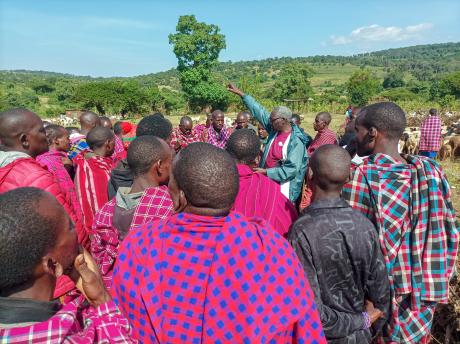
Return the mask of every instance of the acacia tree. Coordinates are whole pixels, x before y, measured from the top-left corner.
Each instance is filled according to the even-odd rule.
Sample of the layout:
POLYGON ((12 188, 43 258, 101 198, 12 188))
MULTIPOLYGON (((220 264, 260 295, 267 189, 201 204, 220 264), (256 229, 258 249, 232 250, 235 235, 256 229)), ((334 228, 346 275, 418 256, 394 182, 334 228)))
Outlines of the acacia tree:
POLYGON ((370 70, 361 70, 353 73, 347 83, 347 89, 349 101, 356 106, 362 106, 366 105, 370 98, 377 94, 379 90, 379 80, 372 74, 370 70))
POLYGON ((178 60, 179 79, 190 108, 199 109, 209 106, 213 108, 225 108, 228 103, 228 94, 223 85, 216 82, 212 72, 213 67, 216 65, 220 51, 226 47, 224 35, 220 33, 219 26, 197 21, 194 15, 186 15, 180 17, 176 29, 176 33, 169 35, 169 43, 174 46, 173 50, 178 60))

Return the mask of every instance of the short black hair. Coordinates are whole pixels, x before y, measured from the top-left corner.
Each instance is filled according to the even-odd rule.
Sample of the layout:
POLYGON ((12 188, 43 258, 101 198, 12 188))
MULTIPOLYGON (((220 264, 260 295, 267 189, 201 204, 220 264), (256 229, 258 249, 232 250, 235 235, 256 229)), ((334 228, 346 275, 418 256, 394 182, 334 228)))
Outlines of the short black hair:
POLYGON ((300 123, 301 119, 301 118, 299 114, 295 113, 293 114, 292 115, 291 121, 292 120, 294 120, 295 119, 299 121, 300 123))
POLYGON ((233 158, 242 163, 247 164, 253 163, 260 152, 260 147, 261 145, 260 140, 253 130, 245 128, 239 130, 235 130, 231 135, 226 145, 226 150, 233 158))
POLYGON ((313 173, 313 178, 320 188, 324 190, 339 190, 347 181, 350 175, 351 162, 351 158, 348 152, 340 146, 331 144, 325 144, 316 149, 310 159, 309 165, 313 173))
POLYGON ((103 146, 106 141, 109 140, 114 137, 114 133, 109 129, 105 127, 99 126, 97 126, 90 130, 86 137, 86 141, 89 147, 93 150, 102 146, 103 146))
POLYGON ((122 128, 121 123, 122 123, 121 121, 117 121, 113 126, 113 130, 116 135, 118 135, 122 134, 122 128))
POLYGON ((150 115, 143 118, 138 124, 136 131, 136 136, 138 137, 148 135, 152 136, 156 136, 162 139, 166 140, 171 136, 172 130, 172 126, 171 122, 167 119, 160 113, 155 113, 157 114, 150 115))
POLYGON ((164 144, 157 137, 151 136, 141 136, 132 141, 128 148, 127 153, 127 158, 128 164, 135 177, 136 176, 143 175, 149 170, 154 163, 165 158, 164 144))
POLYGON ((103 121, 110 122, 111 125, 111 119, 109 117, 105 116, 99 116, 99 119, 101 123, 101 126, 103 121))
POLYGON ((373 127, 390 139, 395 139, 399 140, 407 124, 406 120, 406 116, 403 110, 396 104, 392 102, 381 102, 373 104, 364 107, 359 113, 357 120, 357 124, 361 125, 368 129, 373 127))
POLYGON ((49 124, 51 125, 46 126, 45 130, 48 143, 48 145, 51 145, 55 139, 59 138, 63 136, 63 131, 66 133, 68 133, 66 129, 62 126, 54 124, 49 124))
POLYGON ((437 113, 437 109, 433 108, 432 107, 429 111, 430 114, 432 115, 436 115, 437 113))
POLYGON ((80 132, 80 129, 76 127, 68 126, 70 127, 65 127, 65 128, 70 136, 72 133, 72 131, 74 131, 78 133, 80 132))
POLYGON ((324 121, 329 125, 331 122, 332 118, 329 112, 320 112, 316 115, 318 116, 322 118, 323 118, 324 121))
POLYGON ((176 156, 173 166, 173 175, 180 189, 184 192, 187 199, 193 206, 215 209, 220 209, 229 208, 233 205, 239 188, 239 177, 235 162, 232 158, 226 151, 207 143, 197 142, 189 145, 185 148, 176 156))
POLYGON ((47 218, 38 213, 38 205, 48 193, 41 189, 29 187, 19 188, 0 194, 0 295, 7 295, 9 291, 26 283, 33 277, 33 272, 35 268, 47 251, 55 246, 57 233, 57 221, 51 218, 47 218))

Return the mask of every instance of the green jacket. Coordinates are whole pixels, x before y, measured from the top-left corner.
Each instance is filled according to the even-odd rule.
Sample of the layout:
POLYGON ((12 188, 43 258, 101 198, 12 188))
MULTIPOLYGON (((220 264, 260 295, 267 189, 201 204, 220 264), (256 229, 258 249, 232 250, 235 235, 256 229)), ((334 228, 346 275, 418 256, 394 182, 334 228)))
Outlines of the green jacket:
MULTIPOLYGON (((281 162, 279 166, 267 169, 267 176, 271 179, 276 181, 281 184, 286 182, 290 182, 289 187, 289 199, 294 203, 300 195, 307 165, 308 161, 308 156, 306 148, 311 142, 311 138, 306 135, 297 125, 292 124, 292 130, 287 149, 287 158, 281 162)), ((278 132, 273 129, 270 122, 270 113, 250 95, 243 95, 243 102, 253 115, 269 133, 268 139, 260 165, 263 168, 265 164, 271 145, 278 132)))

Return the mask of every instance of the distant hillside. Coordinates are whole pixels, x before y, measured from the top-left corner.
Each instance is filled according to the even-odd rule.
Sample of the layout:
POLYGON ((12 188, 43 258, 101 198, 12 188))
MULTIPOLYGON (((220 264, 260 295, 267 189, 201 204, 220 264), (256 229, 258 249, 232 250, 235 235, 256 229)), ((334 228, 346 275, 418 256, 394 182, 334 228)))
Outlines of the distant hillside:
MULTIPOLYGON (((396 67, 408 72, 419 72, 428 71, 435 74, 460 70, 460 42, 456 43, 431 44, 384 50, 350 56, 342 56, 322 55, 306 57, 279 57, 260 60, 233 62, 220 62, 216 67, 216 72, 222 75, 224 79, 235 81, 239 80, 242 76, 259 75, 264 82, 275 78, 281 68, 288 63, 297 62, 310 64, 320 72, 324 72, 324 67, 328 65, 351 65, 350 71, 362 66, 386 68, 396 67)), ((26 82, 34 78, 49 79, 76 79, 80 81, 115 80, 131 79, 138 80, 143 86, 162 85, 180 88, 176 69, 126 78, 95 78, 88 76, 81 76, 43 71, 28 71, 24 70, 0 71, 0 75, 3 82, 26 82)))

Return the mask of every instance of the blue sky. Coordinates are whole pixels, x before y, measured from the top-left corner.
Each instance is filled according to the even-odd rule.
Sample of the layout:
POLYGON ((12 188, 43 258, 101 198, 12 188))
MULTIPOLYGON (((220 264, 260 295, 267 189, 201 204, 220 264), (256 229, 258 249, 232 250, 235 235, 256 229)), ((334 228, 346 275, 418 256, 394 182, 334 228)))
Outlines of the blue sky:
POLYGON ((254 0, 210 1, 201 0, 127 1, 70 1, 0 0, 0 69, 17 69, 42 70, 94 76, 130 76, 162 71, 176 66, 176 59, 168 42, 168 34, 174 32, 179 15, 195 14, 198 20, 218 25, 226 37, 227 49, 220 54, 220 61, 235 61, 260 59, 269 57, 321 55, 325 54, 348 55, 362 52, 427 43, 460 42, 460 0, 433 1, 417 0, 355 1, 351 0, 293 1, 254 0))

